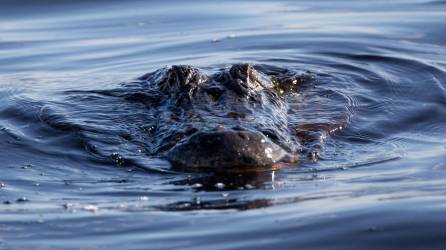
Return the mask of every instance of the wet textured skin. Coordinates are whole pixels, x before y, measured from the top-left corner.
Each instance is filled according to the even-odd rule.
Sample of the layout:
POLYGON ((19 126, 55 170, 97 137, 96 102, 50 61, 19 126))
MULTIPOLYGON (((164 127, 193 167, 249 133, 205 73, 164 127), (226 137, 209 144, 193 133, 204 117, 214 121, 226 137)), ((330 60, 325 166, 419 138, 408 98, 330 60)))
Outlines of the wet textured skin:
POLYGON ((289 110, 288 99, 297 94, 305 78, 291 71, 285 70, 270 70, 248 64, 237 64, 228 69, 209 75, 191 66, 173 66, 150 73, 138 79, 145 84, 147 95, 128 97, 134 100, 144 100, 154 121, 146 126, 146 131, 151 135, 150 154, 167 159, 175 167, 194 169, 210 168, 215 169, 234 169, 239 170, 252 169, 256 170, 277 168, 285 163, 295 163, 301 150, 301 146, 293 128, 297 124, 290 124, 287 114, 289 110))

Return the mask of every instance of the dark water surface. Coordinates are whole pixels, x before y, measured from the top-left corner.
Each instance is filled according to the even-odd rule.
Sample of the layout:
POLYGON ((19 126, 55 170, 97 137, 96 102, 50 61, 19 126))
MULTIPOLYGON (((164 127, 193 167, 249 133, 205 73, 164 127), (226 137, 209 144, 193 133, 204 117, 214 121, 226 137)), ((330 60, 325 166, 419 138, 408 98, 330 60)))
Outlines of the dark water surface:
POLYGON ((446 1, 440 1, 196 1, 37 1, 1 1, 0 14, 0 249, 324 249, 328 246, 339 249, 445 249, 446 239, 446 1), (142 107, 110 98, 105 100, 91 95, 71 94, 77 91, 113 89, 146 73, 173 64, 190 64, 209 72, 241 62, 267 65, 313 73, 318 81, 317 87, 301 93, 301 102, 295 104, 296 116, 305 125, 342 123, 345 128, 330 134, 321 133, 317 147, 320 155, 319 160, 268 172, 244 174, 226 174, 171 172, 168 163, 144 154, 144 144, 127 140, 128 135, 139 136, 141 124, 149 123, 142 107), (127 157, 134 159, 138 166, 120 162, 127 157))

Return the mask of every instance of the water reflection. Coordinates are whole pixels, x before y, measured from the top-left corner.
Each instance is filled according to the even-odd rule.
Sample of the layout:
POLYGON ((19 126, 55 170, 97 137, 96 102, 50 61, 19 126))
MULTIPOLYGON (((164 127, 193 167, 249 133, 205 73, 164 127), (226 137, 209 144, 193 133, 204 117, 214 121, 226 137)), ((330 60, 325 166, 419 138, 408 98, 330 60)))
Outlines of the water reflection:
POLYGON ((172 182, 169 184, 180 185, 187 185, 192 187, 196 192, 205 191, 224 191, 239 190, 260 189, 273 188, 276 180, 275 171, 266 171, 264 172, 233 173, 225 173, 219 172, 196 177, 190 176, 190 178, 185 179, 172 182))
POLYGON ((444 211, 446 84, 445 1, 277 1, 173 2, 153 1, 55 1, 5 0, 0 9, 0 166, 0 202, 11 200, 11 204, 0 204, 0 249, 43 249, 88 248, 109 249, 118 245, 130 249, 152 248, 157 249, 291 249, 297 246, 307 249, 325 249, 328 242, 334 248, 377 249, 414 248, 443 249, 445 244, 441 234, 446 222, 444 211), (151 159, 144 151, 146 140, 140 139, 137 146, 127 143, 129 135, 138 136, 138 125, 151 125, 145 105, 123 104, 122 100, 94 103, 95 98, 67 98, 67 91, 79 91, 116 89, 120 84, 167 65, 188 63, 211 73, 235 63, 263 64, 299 71, 312 71, 318 78, 318 83, 300 95, 301 101, 290 113, 303 130, 315 132, 300 139, 315 148, 317 160, 271 172, 243 173, 193 173, 172 170, 168 164, 151 159), (342 127, 331 134, 317 132, 321 129, 307 124, 332 124, 324 130, 342 127), (91 129, 95 123, 101 125, 103 134, 91 129), (119 165, 121 159, 128 159, 128 165, 119 165), (51 125, 60 125, 61 130, 54 129, 51 125), (82 124, 80 128, 68 124, 82 124))

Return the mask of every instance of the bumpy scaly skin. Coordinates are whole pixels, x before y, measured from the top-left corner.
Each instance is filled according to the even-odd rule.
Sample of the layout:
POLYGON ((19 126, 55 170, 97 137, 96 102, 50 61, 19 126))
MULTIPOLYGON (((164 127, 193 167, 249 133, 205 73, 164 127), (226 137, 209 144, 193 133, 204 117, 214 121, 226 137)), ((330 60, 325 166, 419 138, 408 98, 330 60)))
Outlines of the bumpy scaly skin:
POLYGON ((155 104, 148 104, 149 110, 153 112, 154 124, 147 125, 152 139, 152 155, 162 155, 175 166, 191 168, 269 168, 280 162, 294 162, 300 146, 295 136, 291 135, 287 118, 288 106, 285 97, 296 93, 302 81, 298 75, 288 71, 268 76, 249 64, 237 64, 228 69, 209 76, 190 66, 172 66, 143 76, 139 79, 147 83, 147 91, 161 93, 155 104))

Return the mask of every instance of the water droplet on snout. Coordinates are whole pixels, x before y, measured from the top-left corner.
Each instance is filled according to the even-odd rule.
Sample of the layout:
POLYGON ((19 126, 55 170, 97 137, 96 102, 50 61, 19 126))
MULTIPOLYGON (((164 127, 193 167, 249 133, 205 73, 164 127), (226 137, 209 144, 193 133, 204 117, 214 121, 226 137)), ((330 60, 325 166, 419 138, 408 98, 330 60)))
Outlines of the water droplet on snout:
POLYGON ((265 149, 265 153, 268 158, 272 159, 273 158, 272 153, 273 153, 273 149, 269 147, 265 149))

